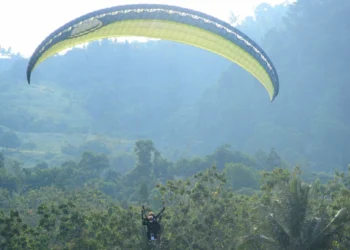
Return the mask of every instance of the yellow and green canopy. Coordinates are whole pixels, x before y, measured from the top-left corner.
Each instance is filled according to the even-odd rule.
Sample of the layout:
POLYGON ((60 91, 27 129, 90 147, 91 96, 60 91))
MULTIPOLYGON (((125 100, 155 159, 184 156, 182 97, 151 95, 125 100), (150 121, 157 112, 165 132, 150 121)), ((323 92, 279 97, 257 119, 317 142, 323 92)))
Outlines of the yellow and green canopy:
POLYGON ((37 48, 30 59, 27 70, 27 79, 30 84, 31 71, 40 63, 51 56, 61 51, 83 43, 105 38, 109 38, 131 36, 139 36, 169 40, 183 43, 201 48, 212 52, 222 56, 246 69, 250 73, 261 82, 268 92, 272 102, 277 95, 279 90, 279 82, 277 73, 271 61, 262 49, 252 40, 240 31, 229 24, 209 15, 193 10, 175 6, 156 4, 133 4, 112 7, 95 11, 82 16, 64 25, 49 35, 37 48))

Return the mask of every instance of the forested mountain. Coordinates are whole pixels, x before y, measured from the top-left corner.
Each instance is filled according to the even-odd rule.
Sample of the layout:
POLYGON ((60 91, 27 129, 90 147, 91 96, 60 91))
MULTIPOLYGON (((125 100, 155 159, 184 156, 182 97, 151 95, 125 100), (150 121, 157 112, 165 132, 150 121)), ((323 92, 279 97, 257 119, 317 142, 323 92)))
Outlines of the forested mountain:
POLYGON ((254 78, 241 68, 212 53, 186 45, 164 41, 154 41, 146 43, 116 43, 106 40, 89 44, 85 49, 74 49, 62 56, 58 56, 39 66, 33 77, 33 85, 25 85, 25 70, 27 59, 16 57, 10 60, 2 59, 2 71, 0 83, 2 88, 0 124, 19 132, 52 133, 81 132, 99 133, 107 136, 115 136, 127 139, 151 138, 161 146, 181 149, 184 145, 190 145, 191 153, 204 154, 227 142, 236 148, 252 153, 259 149, 268 150, 273 147, 287 160, 324 168, 333 167, 345 167, 349 161, 349 134, 347 108, 347 63, 346 10, 340 3, 334 6, 329 2, 315 3, 299 1, 296 5, 279 5, 275 7, 263 4, 256 11, 256 20, 248 18, 237 27, 256 40, 268 53, 278 69, 281 85, 280 95, 272 104, 268 102, 265 92, 254 78), (324 15, 330 18, 319 18, 324 15))

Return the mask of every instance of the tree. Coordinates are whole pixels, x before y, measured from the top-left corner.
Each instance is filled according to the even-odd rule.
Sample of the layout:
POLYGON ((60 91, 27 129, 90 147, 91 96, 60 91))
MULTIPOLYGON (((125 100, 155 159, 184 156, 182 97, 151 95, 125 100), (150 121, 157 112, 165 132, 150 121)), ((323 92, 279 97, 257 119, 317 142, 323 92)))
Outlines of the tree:
POLYGON ((137 161, 136 168, 140 175, 144 176, 145 177, 150 176, 152 169, 152 155, 155 151, 155 149, 153 141, 149 140, 140 140, 135 143, 134 152, 136 153, 137 157, 137 161))
POLYGON ((290 179, 286 182, 278 182, 271 191, 270 196, 269 203, 265 205, 258 205, 256 209, 258 217, 253 225, 252 233, 244 237, 240 245, 240 249, 251 249, 256 246, 263 247, 268 247, 268 249, 292 250, 296 249, 313 250, 327 250, 333 247, 335 236, 344 233, 344 228, 350 220, 349 213, 349 208, 341 208, 334 217, 330 219, 326 210, 322 209, 317 212, 311 202, 309 195, 311 186, 302 182, 300 178, 300 169, 296 167, 290 179))

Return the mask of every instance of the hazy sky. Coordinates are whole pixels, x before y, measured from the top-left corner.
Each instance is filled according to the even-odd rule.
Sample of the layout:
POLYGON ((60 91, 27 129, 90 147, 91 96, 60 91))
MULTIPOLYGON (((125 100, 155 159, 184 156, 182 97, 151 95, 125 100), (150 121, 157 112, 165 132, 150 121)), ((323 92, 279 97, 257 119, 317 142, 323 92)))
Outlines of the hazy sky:
POLYGON ((53 31, 71 20, 79 16, 98 9, 109 7, 116 5, 139 3, 158 3, 176 5, 201 11, 227 21, 231 11, 242 17, 253 14, 254 8, 258 5, 263 2, 274 4, 285 2, 285 0, 190 0, 97 0, 18 0, 3 0, 0 6, 0 46, 5 47, 11 47, 15 52, 19 52, 26 57, 31 55, 40 42, 53 31))

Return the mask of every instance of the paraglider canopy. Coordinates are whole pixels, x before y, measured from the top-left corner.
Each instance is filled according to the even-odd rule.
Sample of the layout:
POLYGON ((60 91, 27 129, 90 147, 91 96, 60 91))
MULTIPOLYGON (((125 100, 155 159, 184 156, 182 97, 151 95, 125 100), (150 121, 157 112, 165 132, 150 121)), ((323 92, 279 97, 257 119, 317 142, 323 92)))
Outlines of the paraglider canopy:
POLYGON ((256 43, 243 33, 229 24, 212 16, 193 10, 176 6, 157 4, 133 4, 131 5, 124 5, 107 8, 95 11, 79 17, 64 25, 49 35, 36 49, 30 59, 27 70, 27 80, 30 85, 31 74, 34 68, 40 63, 51 56, 61 51, 80 44, 100 39, 125 36, 139 36, 169 40, 183 43, 201 48, 217 54, 241 66, 258 79, 268 92, 272 102, 278 94, 279 90, 279 82, 277 73, 273 64, 266 54, 256 43))

